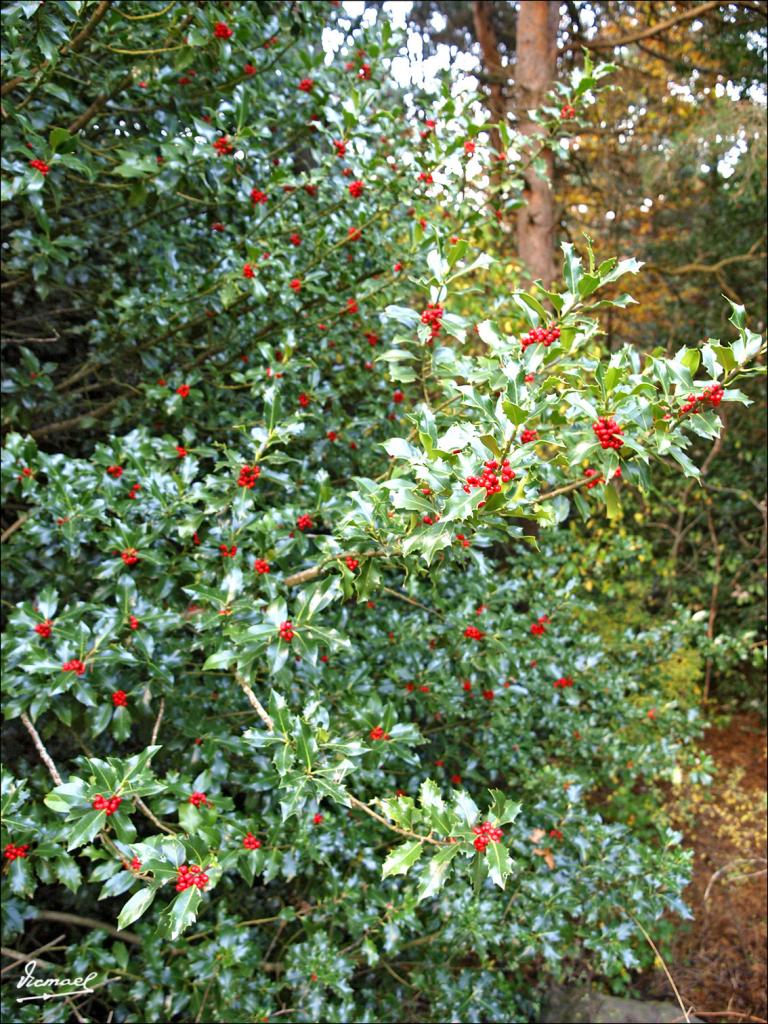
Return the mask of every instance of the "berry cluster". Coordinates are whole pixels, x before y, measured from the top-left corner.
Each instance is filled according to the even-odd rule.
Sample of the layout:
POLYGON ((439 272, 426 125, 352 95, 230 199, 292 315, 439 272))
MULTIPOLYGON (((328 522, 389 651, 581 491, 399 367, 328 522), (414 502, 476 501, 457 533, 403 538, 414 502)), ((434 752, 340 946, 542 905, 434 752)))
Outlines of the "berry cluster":
POLYGON ((587 489, 592 489, 599 485, 605 483, 604 477, 600 476, 597 470, 590 468, 585 470, 584 476, 589 480, 586 485, 587 489))
POLYGON ((280 639, 287 643, 291 642, 295 635, 295 632, 291 621, 287 620, 280 624, 278 631, 280 639))
POLYGON ((184 446, 180 445, 176 445, 175 450, 179 458, 185 458, 188 454, 188 450, 184 446))
POLYGON ((356 180, 349 184, 348 188, 349 194, 354 198, 360 198, 364 190, 364 184, 361 180, 356 180))
POLYGON ((482 825, 473 827, 472 830, 476 837, 473 844, 478 851, 482 853, 491 842, 499 842, 503 836, 503 832, 500 828, 496 827, 490 822, 486 821, 482 825))
POLYGON ((266 204, 268 200, 268 195, 257 188, 253 188, 250 193, 251 202, 255 205, 266 204))
POLYGON ((226 156, 234 152, 234 147, 227 137, 225 136, 217 139, 211 145, 219 156, 226 156))
POLYGON ((561 120, 570 120, 575 118, 576 114, 575 108, 571 105, 566 104, 562 107, 560 112, 561 120))
POLYGON ((100 794, 97 794, 92 803, 93 810, 104 811, 108 818, 117 811, 123 799, 117 795, 107 798, 100 794))
POLYGON ((137 483, 137 484, 132 485, 127 496, 131 500, 135 500, 137 492, 141 489, 141 485, 137 483))
POLYGON ((34 627, 34 631, 43 638, 47 638, 51 636, 53 623, 51 619, 46 619, 43 623, 39 623, 34 627))
POLYGON ((251 263, 246 263, 243 267, 243 278, 251 279, 255 277, 255 270, 251 263))
POLYGON ((523 352, 532 344, 541 343, 547 348, 560 337, 560 328, 553 326, 549 326, 545 328, 534 328, 520 339, 523 352))
POLYGON ((523 445, 538 440, 538 434, 537 430, 533 429, 524 429, 520 435, 520 441, 523 445))
POLYGON ((600 442, 602 449, 620 449, 624 443, 620 435, 624 432, 612 417, 601 417, 594 423, 592 429, 600 442))
POLYGON ((315 83, 313 79, 307 77, 301 80, 298 85, 297 88, 301 91, 308 93, 312 92, 315 83))
POLYGON ((29 162, 29 166, 37 170, 44 176, 48 174, 51 168, 45 162, 38 159, 34 159, 29 162))
POLYGON ((370 730, 369 736, 371 740, 375 741, 386 740, 390 739, 389 734, 385 732, 382 726, 376 726, 370 730))
POLYGON ((270 568, 269 564, 266 560, 262 559, 256 559, 254 562, 253 567, 256 572, 260 574, 266 574, 270 573, 270 568))
POLYGON ((357 569, 359 565, 359 561, 355 558, 351 556, 348 556, 344 559, 348 569, 353 572, 357 569))
POLYGON ((136 548, 126 548, 120 553, 123 561, 126 565, 135 565, 139 560, 138 554, 136 548))
POLYGON ((227 557, 232 558, 236 556, 237 550, 237 546, 233 544, 230 548, 225 544, 221 544, 220 549, 221 557, 227 557))
POLYGON ((543 615, 534 623, 530 626, 530 633, 535 636, 542 635, 546 632, 546 625, 550 623, 550 619, 547 615, 543 615))
MULTIPOLYGON (((514 479, 516 474, 510 467, 509 460, 505 459, 501 464, 496 460, 490 460, 483 463, 482 476, 467 476, 463 489, 466 493, 470 493, 471 488, 483 488, 486 492, 486 498, 501 491, 502 485, 514 479), (501 468, 501 481, 497 475, 498 469, 501 468)), ((478 507, 482 507, 486 501, 482 501, 478 507)))
POLYGON ((80 659, 72 659, 62 664, 62 671, 67 672, 74 672, 79 676, 84 674, 86 670, 85 664, 80 659))
POLYGON ((565 676, 567 677, 562 677, 554 681, 553 685, 555 689, 559 688, 563 688, 573 687, 574 683, 573 678, 565 676))
POLYGON ((238 480, 238 486, 253 489, 262 469, 257 465, 251 466, 243 465, 240 470, 238 480))
POLYGON ((106 472, 114 479, 118 479, 122 476, 123 472, 123 468, 118 465, 111 465, 106 468, 106 472))
POLYGON ((208 875, 198 865, 193 864, 189 865, 181 865, 178 869, 177 883, 175 888, 177 892, 182 892, 189 888, 194 886, 201 890, 204 889, 209 880, 208 875))
POLYGON ((115 707, 127 707, 128 699, 126 691, 122 690, 119 690, 112 693, 112 702, 115 707))
POLYGON ((421 322, 430 327, 430 341, 439 335, 442 327, 442 318, 444 313, 444 309, 439 303, 429 303, 421 316, 421 322))
POLYGON ((221 39, 229 39, 233 34, 233 30, 224 22, 219 21, 215 23, 214 30, 214 37, 221 39))
POLYGON ((685 403, 677 414, 681 416, 691 412, 697 412, 701 406, 715 408, 721 403, 724 395, 724 388, 718 383, 706 388, 701 396, 688 395, 685 403))
POLYGON ((243 847, 250 850, 254 850, 261 847, 261 840, 256 837, 250 830, 243 839, 243 847))
POLYGON ((138 857, 134 856, 131 861, 129 865, 129 869, 136 872, 140 871, 141 867, 141 862, 138 857))
POLYGON ((194 791, 191 795, 188 800, 189 803, 196 807, 203 805, 207 805, 208 803, 207 797, 205 793, 198 791, 194 791))
POLYGON ((129 615, 128 623, 131 630, 137 630, 140 625, 140 621, 137 617, 133 615, 129 615))
POLYGON ((313 522, 311 518, 308 514, 302 514, 297 518, 296 523, 298 529, 302 532, 313 528, 313 522))
POLYGON ((484 639, 485 633, 476 627, 472 625, 466 627, 464 632, 464 636, 471 639, 478 640, 484 639))
POLYGON ((183 384, 176 388, 176 393, 182 398, 188 397, 190 390, 190 386, 187 384, 183 384))
POLYGON ((16 859, 23 859, 27 857, 27 853, 29 849, 29 844, 25 844, 18 846, 11 843, 6 845, 4 852, 4 857, 10 862, 16 859))

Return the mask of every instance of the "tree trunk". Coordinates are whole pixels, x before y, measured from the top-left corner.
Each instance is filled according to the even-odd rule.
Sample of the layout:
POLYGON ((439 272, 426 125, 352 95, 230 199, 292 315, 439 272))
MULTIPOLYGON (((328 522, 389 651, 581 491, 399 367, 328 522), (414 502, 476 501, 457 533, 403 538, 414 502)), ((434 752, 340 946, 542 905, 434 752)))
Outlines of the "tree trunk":
MULTIPOLYGON (((507 118, 507 104, 503 91, 504 69, 502 68, 495 29, 493 25, 493 3, 488 0, 474 0, 472 9, 475 34, 481 49, 484 67, 489 81, 489 98, 488 107, 493 123, 505 122, 507 118)), ((490 134, 492 144, 498 152, 504 149, 498 129, 492 128, 490 134)))
MULTIPOLYGON (((517 25, 516 78, 517 106, 520 132, 531 137, 530 145, 524 157, 527 163, 538 150, 541 128, 528 118, 527 111, 539 106, 552 86, 556 64, 559 3, 544 0, 521 0, 517 25)), ((518 253, 532 280, 540 279, 546 288, 550 286, 556 275, 554 256, 555 226, 553 193, 549 183, 553 173, 554 159, 551 150, 543 150, 542 157, 546 166, 547 177, 540 176, 530 167, 525 175, 527 204, 518 212, 518 253)))

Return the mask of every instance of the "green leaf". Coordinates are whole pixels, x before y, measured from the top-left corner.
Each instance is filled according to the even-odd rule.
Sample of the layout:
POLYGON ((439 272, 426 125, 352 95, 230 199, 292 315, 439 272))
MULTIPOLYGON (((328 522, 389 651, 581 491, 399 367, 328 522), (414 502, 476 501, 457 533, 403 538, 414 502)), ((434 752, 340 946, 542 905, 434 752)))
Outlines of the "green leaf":
POLYGON ((621 510, 621 506, 615 486, 611 481, 604 486, 607 511, 607 517, 612 520, 618 518, 621 510))
POLYGON ((451 860, 456 856, 460 849, 459 843, 446 846, 433 856, 427 865, 417 892, 417 903, 429 898, 439 891, 445 883, 451 860))
POLYGON ((477 332, 481 340, 493 349, 501 345, 505 344, 505 336, 494 322, 489 320, 485 320, 477 325, 477 332))
POLYGON ((527 292, 517 292, 512 295, 513 300, 517 306, 525 314, 527 322, 532 326, 536 327, 547 323, 551 317, 543 305, 534 297, 527 292), (532 318, 530 315, 531 312, 535 314, 532 318))
POLYGON ((57 149, 66 143, 69 142, 72 137, 69 131, 60 127, 53 127, 49 134, 49 146, 52 152, 56 152, 57 149))
POLYGON ((490 878, 498 888, 504 889, 507 877, 511 874, 512 868, 507 848, 500 842, 490 842, 485 852, 490 878))
POLYGON ((227 669, 232 662, 236 659, 237 655, 235 651, 228 649, 224 649, 215 652, 208 657, 203 666, 203 671, 227 669))
POLYGON ((382 878, 400 874, 405 875, 410 867, 419 859, 423 851, 423 843, 416 840, 400 845, 391 851, 384 862, 382 869, 382 878))
POLYGON ((388 305, 384 311, 384 316, 404 325, 409 328, 415 328, 420 322, 420 315, 415 311, 407 307, 403 307, 395 305, 388 305))
POLYGON ((197 913, 202 897, 201 891, 197 887, 193 886, 178 894, 171 905, 163 915, 163 921, 164 929, 171 940, 175 939, 196 920, 197 913))
POLYGON ((147 887, 139 890, 126 902, 121 911, 118 918, 118 928, 122 930, 126 928, 144 914, 153 901, 157 891, 156 888, 147 887))
POLYGON ((91 810, 78 820, 69 834, 67 849, 69 851, 77 848, 92 840, 106 823, 106 816, 105 811, 91 810))
POLYGON ((583 274, 582 263, 581 257, 577 257, 573 243, 563 242, 561 246, 564 256, 564 279, 569 291, 574 295, 578 295, 579 282, 583 274))

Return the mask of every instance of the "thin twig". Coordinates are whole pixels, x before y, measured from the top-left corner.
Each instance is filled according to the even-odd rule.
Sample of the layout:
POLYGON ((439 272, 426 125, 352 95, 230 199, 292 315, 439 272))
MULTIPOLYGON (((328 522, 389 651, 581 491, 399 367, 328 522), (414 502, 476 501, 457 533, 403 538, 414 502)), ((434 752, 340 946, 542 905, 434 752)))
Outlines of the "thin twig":
POLYGON ((150 741, 150 745, 154 746, 157 741, 160 726, 164 714, 165 706, 165 702, 164 697, 161 697, 158 713, 152 730, 150 741))
POLYGON ((416 990, 417 987, 398 974, 387 962, 382 960, 379 965, 385 969, 395 980, 411 989, 416 990))
POLYGON ((382 591, 403 601, 411 605, 422 609, 441 618, 445 617, 442 613, 425 605, 418 601, 394 589, 387 587, 382 587, 382 591))
POLYGON ((178 833, 172 828, 168 826, 158 819, 144 802, 137 796, 135 800, 136 805, 143 814, 159 829, 171 835, 177 835, 178 833))
POLYGON ((34 726, 26 713, 23 711, 20 717, 23 725, 29 734, 40 756, 56 786, 61 786, 63 781, 53 761, 34 726))
POLYGON ((274 723, 264 707, 259 701, 255 694, 244 678, 238 672, 235 675, 236 680, 244 692, 251 705, 265 724, 269 732, 274 732, 274 723))
POLYGON ((17 520, 13 523, 5 530, 4 530, 0 536, 0 543, 4 543, 8 539, 26 522, 30 514, 29 512, 25 512, 17 518, 17 520))
MULTIPOLYGON (((44 945, 39 947, 25 956, 25 960, 32 960, 36 959, 37 955, 56 946, 61 940, 66 938, 66 934, 63 933, 44 945)), ((7 965, 0 970, 1 975, 17 966, 20 961, 7 965)))
POLYGON ((442 846, 446 844, 441 841, 435 839, 430 836, 421 835, 401 828, 390 823, 383 817, 371 809, 369 806, 347 792, 346 799, 349 804, 367 814, 389 829, 401 835, 437 846, 442 846))
MULTIPOLYGON (((751 1022, 755 1022, 755 1024, 768 1024, 765 1019, 747 1014, 734 1011, 703 1011, 696 1009, 695 1015, 701 1017, 738 1017, 740 1021, 751 1022)), ((684 1018, 675 1018, 670 1024, 682 1024, 684 1018)))
POLYGON ((686 1024, 690 1024, 690 1018, 689 1013, 686 1009, 676 985, 672 977, 662 956, 648 933, 639 921, 627 910, 623 906, 615 905, 621 910, 632 920, 639 929, 655 954, 661 964, 665 974, 672 988, 683 1014, 684 1020, 686 1024))
MULTIPOLYGON (((716 871, 712 876, 705 890, 703 898, 704 904, 708 901, 712 887, 716 881, 735 865, 759 862, 766 863, 766 859, 761 857, 756 857, 752 858, 739 858, 725 865, 716 871)), ((751 872, 744 876, 736 876, 740 878, 745 878, 757 876, 766 873, 767 868, 760 871, 751 872)))
MULTIPOLYGON (((15 950, 5 947, 0 947, 0 952, 4 956, 9 958, 19 963, 28 962, 30 957, 15 950)), ((47 969, 56 970, 61 970, 61 965, 52 963, 41 959, 37 957, 31 959, 35 964, 47 969)))
POLYGON ((133 932, 121 930, 110 924, 96 919, 53 910, 38 910, 35 915, 36 919, 48 920, 93 929, 102 930, 119 939, 130 944, 141 946, 143 941, 140 936, 133 932))

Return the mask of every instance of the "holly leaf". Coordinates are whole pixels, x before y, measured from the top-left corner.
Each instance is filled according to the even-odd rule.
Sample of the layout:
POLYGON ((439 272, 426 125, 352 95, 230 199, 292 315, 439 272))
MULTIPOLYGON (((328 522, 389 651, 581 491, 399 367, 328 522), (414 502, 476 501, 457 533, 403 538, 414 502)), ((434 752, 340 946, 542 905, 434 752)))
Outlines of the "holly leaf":
POLYGON ((382 867, 382 879, 395 875, 405 875, 410 867, 420 858, 423 850, 423 843, 417 840, 402 844, 392 850, 387 857, 382 867))

